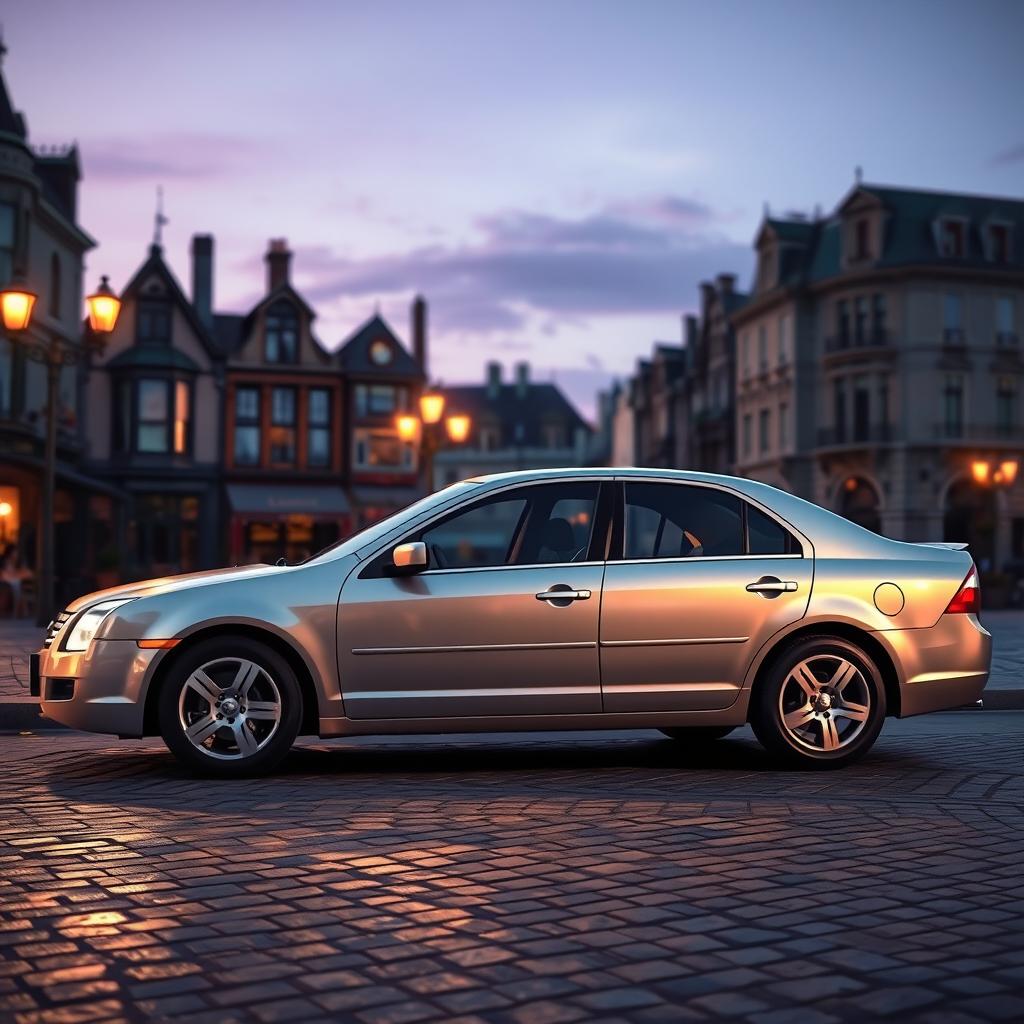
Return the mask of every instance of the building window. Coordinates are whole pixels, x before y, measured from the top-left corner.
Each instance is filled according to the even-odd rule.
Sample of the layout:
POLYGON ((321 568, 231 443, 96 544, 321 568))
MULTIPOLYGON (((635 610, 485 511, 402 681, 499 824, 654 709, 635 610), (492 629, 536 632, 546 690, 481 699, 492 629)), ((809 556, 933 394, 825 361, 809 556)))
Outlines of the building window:
POLYGON ((787 448, 789 443, 788 434, 789 407, 787 402, 780 403, 778 414, 778 431, 779 447, 782 452, 787 448))
POLYGON ((749 378, 751 374, 750 363, 750 341, 749 332, 744 332, 741 338, 741 362, 742 378, 745 380, 749 378))
POLYGON ((391 415, 406 408, 406 388, 397 388, 391 385, 370 385, 360 384, 355 387, 355 399, 356 415, 360 417, 382 415, 391 415))
POLYGON ((854 306, 855 310, 854 333, 856 344, 860 345, 864 344, 867 339, 868 313, 868 300, 866 296, 860 296, 855 301, 854 306))
POLYGON ((243 386, 237 388, 235 394, 234 463, 241 466, 259 465, 261 453, 261 393, 259 387, 243 386))
POLYGON ((296 460, 296 393, 294 387, 273 387, 271 394, 271 424, 269 438, 271 464, 280 465, 293 465, 296 460))
POLYGON ((996 336, 997 344, 1004 345, 1016 343, 1015 320, 1015 302, 1013 296, 999 296, 996 301, 996 336))
POLYGON ((395 472, 410 472, 415 469, 414 446, 410 443, 402 442, 395 431, 383 429, 357 428, 353 435, 355 468, 361 470, 385 470, 395 472))
POLYGON ((308 412, 308 429, 307 462, 310 467, 328 467, 331 461, 331 391, 323 388, 314 388, 309 391, 308 412))
POLYGON ((994 262, 1001 263, 1010 262, 1010 251, 1011 229, 1009 224, 990 224, 987 232, 989 259, 994 262))
POLYGON ((0 202, 0 285, 5 285, 10 282, 13 275, 16 238, 17 209, 13 203, 0 202))
POLYGON ((872 330, 873 340, 877 343, 884 343, 886 339, 887 327, 887 309, 886 296, 881 293, 875 293, 872 298, 872 330))
POLYGON ((742 422, 742 437, 743 453, 748 456, 751 454, 752 444, 752 418, 751 414, 744 414, 742 422))
POLYGON ((963 436, 964 410, 964 391, 963 378, 958 375, 949 375, 946 380, 944 391, 944 424, 945 436, 949 438, 958 438, 963 436))
POLYGON ((888 431, 890 419, 889 402, 889 383, 887 377, 881 377, 879 383, 878 397, 879 405, 879 421, 882 426, 884 435, 883 439, 888 440, 888 431))
POLYGON ((959 295, 948 292, 944 297, 944 339, 947 343, 962 344, 964 340, 964 334, 962 326, 962 301, 959 295))
POLYGON ((1007 376, 1003 376, 998 379, 996 398, 996 424, 997 432, 1000 436, 1009 437, 1013 436, 1016 423, 1016 386, 1014 378, 1007 376))
POLYGON ((179 380, 175 382, 174 399, 174 420, 173 449, 176 454, 184 454, 188 452, 190 445, 190 390, 188 382, 179 380))
POLYGON ((867 260, 870 256, 870 226, 868 218, 859 218, 855 224, 855 233, 854 256, 854 260, 867 260))
POLYGON ((768 363, 767 329, 765 325, 758 326, 758 360, 759 372, 763 373, 767 371, 768 363))
POLYGON ((769 448, 770 420, 770 410, 766 409, 761 409, 759 415, 759 451, 762 455, 767 452, 769 448))
POLYGON ((477 431, 478 445, 481 451, 489 452, 500 448, 500 430, 497 426, 491 425, 486 426, 480 426, 477 431))
POLYGON ((564 429, 561 424, 548 424, 543 427, 542 434, 544 447, 551 449, 561 448, 565 446, 564 429))
POLYGON ((853 382, 853 439, 857 442, 863 442, 869 440, 870 426, 870 395, 868 378, 864 376, 857 376, 853 382))
POLYGON ((833 410, 834 418, 833 422, 836 443, 844 443, 846 436, 846 382, 844 378, 837 378, 834 383, 833 404, 833 410))
POLYGON ((839 300, 836 306, 836 326, 837 334, 840 344, 845 347, 849 342, 850 332, 849 303, 845 300, 839 300))
POLYGON ((946 218, 941 221, 939 229, 939 249, 942 256, 952 258, 962 258, 966 251, 966 235, 967 223, 963 219, 955 218, 946 218))
POLYGON ((138 381, 137 394, 136 451, 143 453, 163 453, 169 451, 169 405, 168 382, 160 379, 142 379, 138 381))
POLYGON ((139 300, 137 316, 137 340, 139 344, 158 346, 170 344, 171 335, 171 308, 168 302, 160 300, 139 300))
POLYGON ((790 314, 784 314, 779 317, 778 324, 778 365, 783 366, 787 364, 791 347, 790 329, 792 321, 790 314))
POLYGON ((49 311, 51 317, 60 320, 62 304, 62 267, 59 254, 55 252, 51 254, 50 278, 49 311))
POLYGON ((265 327, 265 359, 267 363, 284 364, 294 364, 298 358, 298 320, 295 308, 287 301, 277 301, 267 309, 265 327))

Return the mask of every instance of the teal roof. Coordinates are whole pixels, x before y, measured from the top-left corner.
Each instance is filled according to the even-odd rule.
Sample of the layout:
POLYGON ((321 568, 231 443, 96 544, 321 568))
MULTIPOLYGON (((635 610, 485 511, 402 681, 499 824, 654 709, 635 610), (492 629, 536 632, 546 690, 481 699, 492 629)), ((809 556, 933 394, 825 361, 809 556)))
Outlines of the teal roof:
POLYGON ((170 346, 134 345, 120 353, 106 364, 106 368, 165 369, 179 370, 195 373, 201 372, 198 364, 183 352, 170 346))

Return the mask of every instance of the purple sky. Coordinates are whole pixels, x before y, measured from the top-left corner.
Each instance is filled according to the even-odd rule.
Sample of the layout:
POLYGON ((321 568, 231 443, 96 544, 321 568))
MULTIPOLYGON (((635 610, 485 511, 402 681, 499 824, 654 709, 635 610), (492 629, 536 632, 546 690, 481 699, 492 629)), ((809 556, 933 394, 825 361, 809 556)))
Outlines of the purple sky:
POLYGON ((695 307, 697 282, 720 271, 737 272, 745 285, 752 269, 750 243, 767 200, 774 211, 832 207, 851 185, 856 164, 872 182, 1021 195, 1024 172, 1023 62, 1024 4, 1017 2, 702 3, 670 2, 323 2, 139 2, 34 0, 3 12, 7 81, 35 145, 78 141, 85 161, 81 221, 101 244, 88 258, 89 283, 102 271, 122 286, 143 257, 151 235, 156 184, 165 189, 167 258, 186 284, 188 240, 198 230, 217 237, 216 305, 221 310, 245 311, 263 290, 262 255, 269 237, 286 236, 295 251, 294 280, 318 311, 317 333, 332 348, 379 306, 405 336, 408 299, 419 290, 431 301, 433 371, 446 382, 476 380, 486 360, 531 360, 538 376, 558 379, 588 413, 597 387, 628 370, 654 339, 677 339, 680 314, 695 307))

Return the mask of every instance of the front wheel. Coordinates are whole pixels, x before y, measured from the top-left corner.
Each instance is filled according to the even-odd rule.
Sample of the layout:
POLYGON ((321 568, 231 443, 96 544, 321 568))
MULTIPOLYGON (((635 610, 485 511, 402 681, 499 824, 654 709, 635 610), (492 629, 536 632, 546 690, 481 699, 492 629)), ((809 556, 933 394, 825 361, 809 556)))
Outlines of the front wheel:
POLYGON ((840 767, 862 757, 873 745, 881 729, 886 713, 886 692, 877 666, 862 648, 840 637, 810 637, 796 642, 780 655, 755 691, 750 721, 757 738, 769 751, 796 765, 824 768, 840 767))
POLYGON ((167 746, 184 764, 205 774, 228 777, 257 774, 271 770, 291 748, 302 720, 302 694, 297 680, 288 662, 270 647, 246 637, 217 637, 198 643, 173 665, 159 692, 158 713, 160 731, 167 746))

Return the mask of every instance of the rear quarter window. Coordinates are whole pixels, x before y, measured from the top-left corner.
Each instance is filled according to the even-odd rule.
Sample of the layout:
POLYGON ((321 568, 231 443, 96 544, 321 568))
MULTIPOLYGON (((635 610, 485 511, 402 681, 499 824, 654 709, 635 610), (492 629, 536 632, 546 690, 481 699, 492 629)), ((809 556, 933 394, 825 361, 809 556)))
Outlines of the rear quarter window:
POLYGON ((794 536, 782 526, 759 509, 748 503, 747 513, 748 553, 755 555, 800 554, 801 549, 794 536))

